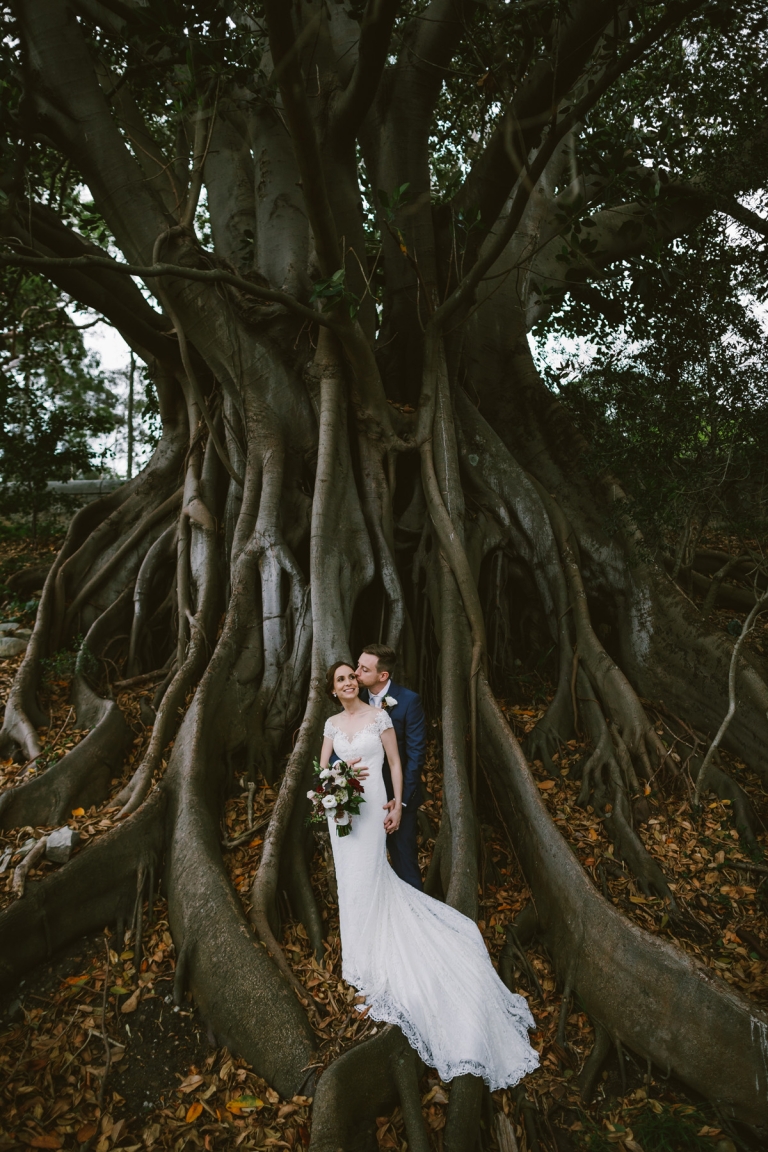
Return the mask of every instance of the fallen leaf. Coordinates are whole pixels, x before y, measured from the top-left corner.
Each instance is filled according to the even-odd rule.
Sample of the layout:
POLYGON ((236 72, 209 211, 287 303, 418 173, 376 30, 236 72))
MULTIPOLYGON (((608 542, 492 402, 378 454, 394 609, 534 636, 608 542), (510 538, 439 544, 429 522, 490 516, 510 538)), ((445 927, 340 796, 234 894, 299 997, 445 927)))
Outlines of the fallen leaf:
POLYGON ((137 1009, 141 992, 141 988, 137 988, 131 996, 121 1005, 120 1009, 121 1013, 126 1014, 134 1012, 137 1009))
POLYGON ((77 1143, 80 1144, 86 1143, 90 1138, 96 1134, 97 1130, 97 1125, 90 1123, 84 1125, 77 1131, 76 1136, 77 1143))
POLYGON ((79 817, 85 815, 85 810, 81 806, 77 808, 73 809, 71 813, 73 817, 79 817))
POLYGON ((56 1133, 49 1133, 25 1139, 25 1143, 30 1147, 48 1149, 59 1149, 63 1146, 61 1140, 56 1133))
POLYGON ((203 1082, 203 1076, 198 1074, 192 1074, 185 1079, 179 1086, 177 1090, 186 1094, 190 1092, 203 1082))
POLYGON ((203 1105, 199 1102, 195 1102, 188 1108, 185 1119, 187 1123, 192 1123, 203 1113, 203 1105))
POLYGON ((226 1106, 227 1110, 237 1115, 245 1112, 249 1112, 260 1109, 264 1107, 264 1102, 260 1099, 251 1095, 243 1095, 227 1102, 226 1106))
POLYGON ((543 791, 549 790, 555 787, 555 780, 545 780, 537 782, 538 788, 543 791))
MULTIPOLYGON (((110 1056, 110 1064, 113 1065, 123 1059, 125 1054, 124 1050, 112 1048, 110 1056)), ((92 1064, 88 1067, 91 1073, 102 1077, 106 1071, 106 1065, 102 1065, 96 1066, 92 1064)))

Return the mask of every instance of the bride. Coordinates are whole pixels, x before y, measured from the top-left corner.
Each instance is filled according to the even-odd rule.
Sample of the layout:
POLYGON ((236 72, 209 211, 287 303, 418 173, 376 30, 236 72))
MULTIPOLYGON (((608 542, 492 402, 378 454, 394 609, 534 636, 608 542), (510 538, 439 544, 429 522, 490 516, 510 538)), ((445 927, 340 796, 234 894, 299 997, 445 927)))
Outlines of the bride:
POLYGON ((333 752, 344 761, 358 760, 358 768, 367 768, 364 802, 348 836, 337 837, 332 816, 329 822, 338 888, 343 978, 363 995, 371 1018, 398 1026, 428 1067, 436 1069, 444 1083, 467 1072, 483 1078, 491 1090, 513 1085, 539 1065, 538 1055, 528 1042, 527 1030, 536 1026, 524 998, 509 991, 495 972, 477 924, 454 909, 400 880, 386 859, 386 835, 398 829, 402 812, 402 771, 393 723, 385 711, 361 702, 354 668, 340 661, 327 671, 327 691, 344 709, 326 722, 320 764, 326 769, 333 752), (395 799, 388 802, 382 772, 385 752, 390 769, 395 799))

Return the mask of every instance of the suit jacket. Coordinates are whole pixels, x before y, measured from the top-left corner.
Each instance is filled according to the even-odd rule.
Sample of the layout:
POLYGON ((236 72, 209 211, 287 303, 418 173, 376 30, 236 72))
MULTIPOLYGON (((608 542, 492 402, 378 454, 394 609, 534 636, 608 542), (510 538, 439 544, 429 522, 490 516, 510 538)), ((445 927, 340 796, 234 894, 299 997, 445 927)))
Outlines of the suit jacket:
MULTIPOLYGON (((426 749, 426 724, 419 694, 391 681, 387 695, 397 700, 396 706, 385 708, 394 726, 403 772, 403 804, 418 807, 422 800, 421 773, 425 761, 426 749)), ((385 758, 383 773, 387 794, 390 799, 394 796, 389 766, 385 758)), ((368 689, 362 689, 359 696, 368 703, 368 689)))
MULTIPOLYGON (((396 706, 385 708, 394 726, 403 773, 403 804, 418 807, 422 800, 421 775, 426 753, 426 724, 419 694, 391 681, 388 695, 397 700, 396 706)), ((383 775, 388 798, 392 799, 394 795, 388 761, 384 758, 383 775)), ((369 703, 369 690, 362 688, 359 696, 364 702, 369 703)), ((339 757, 334 752, 329 761, 333 764, 339 757)))

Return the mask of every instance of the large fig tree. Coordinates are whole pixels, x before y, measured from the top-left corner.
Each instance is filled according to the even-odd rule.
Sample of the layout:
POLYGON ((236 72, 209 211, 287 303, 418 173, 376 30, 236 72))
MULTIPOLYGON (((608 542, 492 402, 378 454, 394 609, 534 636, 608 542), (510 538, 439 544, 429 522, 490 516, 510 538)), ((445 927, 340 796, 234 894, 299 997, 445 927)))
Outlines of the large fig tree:
MULTIPOLYGON (((536 925, 568 995, 577 993, 595 1023, 599 1049, 618 1041, 754 1126, 768 1125, 767 1017, 669 943, 640 931, 599 894, 552 823, 493 690, 488 636, 498 648, 498 614, 535 613, 556 653, 555 693, 525 752, 546 763, 579 722, 593 743, 582 794, 602 802, 619 854, 674 909, 674 894, 632 827, 630 794, 670 764, 643 702, 655 699, 701 734, 715 733, 727 709, 731 640, 708 625, 645 542, 618 476, 584 467, 585 444, 568 409, 539 377, 527 337, 568 299, 609 314, 631 262, 658 262, 711 219, 738 221, 765 237, 768 225, 742 202, 763 185, 768 139, 765 117, 765 22, 758 4, 430 0, 272 0, 254 4, 124 0, 16 0, 5 13, 3 262, 40 276, 114 326, 149 371, 157 393, 163 436, 140 475, 75 515, 45 585, 31 642, 6 705, 2 750, 31 761, 39 754, 41 660, 83 635, 74 688, 78 722, 90 734, 52 768, 0 796, 3 827, 61 822, 73 807, 113 800, 122 821, 2 915, 0 971, 5 982, 77 935, 108 923, 141 925, 142 900, 163 880, 177 954, 176 996, 190 990, 213 1032, 284 1094, 315 1092, 314 1148, 352 1147, 382 1110, 401 1101, 413 1148, 425 1147, 408 1049, 393 1028, 344 1054, 315 1084, 309 1002, 279 947, 275 894, 284 888, 320 957, 324 925, 310 881, 304 819, 306 775, 327 710, 321 682, 327 664, 381 638, 399 650, 403 678, 423 692, 440 729, 445 809, 436 848, 444 898, 471 917, 477 907, 476 798, 489 786, 532 888, 536 925), (219 829, 222 805, 234 771, 280 784, 246 917, 222 863, 219 829), (95 660, 107 647, 126 679, 143 676, 156 685, 151 740, 129 783, 112 796, 130 731, 95 660)), ((738 705, 724 743, 756 770, 768 768, 768 678, 744 650, 735 668, 738 705)), ((445 1146, 473 1148, 482 1093, 468 1076, 453 1085, 445 1146)), ((735 787, 719 767, 706 781, 724 794, 735 787)))

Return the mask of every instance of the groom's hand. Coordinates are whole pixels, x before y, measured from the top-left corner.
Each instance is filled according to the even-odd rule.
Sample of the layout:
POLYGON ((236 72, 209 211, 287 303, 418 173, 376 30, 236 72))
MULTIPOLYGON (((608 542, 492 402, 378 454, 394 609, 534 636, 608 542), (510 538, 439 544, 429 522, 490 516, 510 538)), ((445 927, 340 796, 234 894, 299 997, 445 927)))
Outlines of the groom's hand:
MULTIPOLYGON (((369 770, 368 766, 363 766, 359 771, 358 778, 363 780, 368 778, 369 770)), ((351 768, 355 768, 361 761, 361 757, 357 757, 347 761, 348 766, 351 768)))
POLYGON ((395 831, 399 828, 401 812, 396 811, 397 806, 394 798, 381 807, 387 812, 384 821, 384 826, 385 830, 388 834, 395 831))

